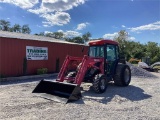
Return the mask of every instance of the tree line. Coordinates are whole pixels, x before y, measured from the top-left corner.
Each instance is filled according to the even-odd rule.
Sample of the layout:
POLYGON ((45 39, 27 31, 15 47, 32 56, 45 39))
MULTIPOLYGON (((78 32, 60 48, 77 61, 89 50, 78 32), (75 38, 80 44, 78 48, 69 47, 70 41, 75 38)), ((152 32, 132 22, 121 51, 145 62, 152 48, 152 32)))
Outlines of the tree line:
MULTIPOLYGON (((38 33, 33 34, 35 35, 49 37, 57 39, 62 39, 69 42, 79 43, 83 44, 88 41, 89 41, 89 37, 91 37, 91 33, 89 32, 86 33, 81 36, 74 37, 70 38, 72 37, 66 37, 63 32, 50 32, 48 33, 42 32, 38 33)), ((14 32, 21 33, 30 34, 31 32, 31 28, 30 30, 29 25, 26 24, 22 26, 18 24, 14 24, 12 27, 11 24, 9 21, 4 20, 0 20, 0 30, 5 31, 14 32)))
POLYGON ((118 42, 119 44, 120 50, 120 54, 124 55, 126 58, 126 60, 129 60, 130 58, 141 59, 144 57, 146 57, 150 58, 150 63, 152 64, 156 62, 160 61, 160 44, 159 44, 155 42, 149 42, 145 44, 141 44, 140 42, 131 41, 129 40, 129 36, 127 32, 125 30, 121 30, 118 34, 118 36, 115 36, 114 40, 118 42))
MULTIPOLYGON (((158 43, 154 42, 149 42, 145 44, 141 44, 140 42, 130 41, 129 38, 129 34, 124 30, 122 30, 118 32, 118 36, 115 36, 113 40, 117 41, 119 44, 120 50, 120 54, 124 55, 127 61, 131 58, 141 59, 144 57, 149 57, 150 59, 151 64, 155 62, 160 61, 160 46, 158 43)), ((42 32, 38 33, 34 33, 36 34, 34 35, 43 36, 49 37, 57 39, 62 39, 66 41, 71 42, 83 44, 89 41, 91 36, 92 36, 90 32, 88 32, 82 35, 83 36, 71 37, 65 37, 64 33, 62 32, 53 32, 47 33, 42 32)), ((31 30, 28 25, 25 25, 21 26, 18 24, 16 24, 11 27, 10 23, 9 21, 1 20, 0 21, 0 30, 5 31, 15 32, 22 33, 30 34, 31 32, 31 30)), ((102 39, 101 37, 100 39, 102 39)))
POLYGON ((71 42, 83 44, 89 41, 90 36, 91 38, 91 33, 89 32, 87 32, 81 36, 71 37, 66 37, 63 32, 51 32, 47 33, 41 32, 38 34, 37 33, 34 35, 43 36, 49 37, 57 39, 62 39, 66 41, 71 42))
POLYGON ((26 24, 21 26, 22 25, 16 24, 15 23, 12 27, 11 24, 9 21, 4 20, 0 20, 0 30, 4 31, 15 32, 27 34, 30 34, 31 32, 31 28, 30 30, 29 25, 26 24))
MULTIPOLYGON (((124 30, 120 30, 122 31, 119 31, 117 36, 115 36, 113 40, 117 41, 119 43, 120 53, 122 55, 124 55, 126 60, 128 61, 130 58, 141 59, 144 57, 150 58, 150 62, 151 64, 155 62, 160 61, 160 45, 158 43, 154 42, 149 42, 145 44, 141 44, 140 42, 130 41, 129 38, 130 37, 128 33, 124 30)), ((37 34, 35 35, 50 37, 58 39, 64 39, 65 41, 77 43, 83 44, 89 41, 91 36, 92 36, 90 32, 88 32, 84 34, 81 36, 79 36, 71 38, 64 37, 64 34, 61 32, 53 32, 44 34, 44 32, 39 33, 41 34, 37 34)), ((98 39, 102 39, 104 38, 100 38, 98 39)))

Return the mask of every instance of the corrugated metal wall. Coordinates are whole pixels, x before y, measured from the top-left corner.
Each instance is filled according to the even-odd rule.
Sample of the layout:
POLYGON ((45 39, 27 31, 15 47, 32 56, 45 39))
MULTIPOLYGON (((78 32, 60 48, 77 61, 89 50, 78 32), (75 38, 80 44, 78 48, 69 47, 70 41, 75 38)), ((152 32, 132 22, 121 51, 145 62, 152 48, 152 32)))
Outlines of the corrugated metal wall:
POLYGON ((27 63, 27 75, 36 74, 38 68, 47 68, 49 73, 55 72, 56 68, 56 59, 59 58, 60 62, 60 68, 67 54, 68 55, 80 57, 81 57, 85 54, 87 54, 88 48, 87 46, 84 46, 84 51, 82 54, 82 45, 71 44, 61 43, 49 42, 43 41, 29 40, 25 40, 13 38, 6 38, 0 37, 0 73, 1 75, 5 75, 6 77, 13 76, 19 76, 23 75, 23 60, 25 56, 26 58, 26 46, 46 47, 48 47, 48 60, 28 60, 27 63))

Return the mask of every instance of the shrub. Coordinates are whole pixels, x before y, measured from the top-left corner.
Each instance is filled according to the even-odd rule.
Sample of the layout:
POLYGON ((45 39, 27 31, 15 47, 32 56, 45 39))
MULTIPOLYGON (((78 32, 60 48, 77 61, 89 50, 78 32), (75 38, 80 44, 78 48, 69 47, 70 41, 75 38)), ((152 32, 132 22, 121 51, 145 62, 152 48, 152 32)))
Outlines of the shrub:
POLYGON ((37 69, 37 73, 38 75, 42 74, 46 74, 48 71, 48 69, 46 68, 39 68, 41 69, 37 69))

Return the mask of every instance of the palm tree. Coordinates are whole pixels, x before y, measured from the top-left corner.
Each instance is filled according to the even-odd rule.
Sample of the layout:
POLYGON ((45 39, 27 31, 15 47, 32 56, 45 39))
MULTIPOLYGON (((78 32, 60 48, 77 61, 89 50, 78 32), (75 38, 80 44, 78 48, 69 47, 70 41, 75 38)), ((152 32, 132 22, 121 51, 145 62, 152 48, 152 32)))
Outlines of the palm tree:
POLYGON ((10 22, 9 21, 1 20, 0 21, 0 30, 5 31, 9 31, 10 29, 10 22))
POLYGON ((31 30, 28 25, 23 25, 22 28, 22 33, 29 34, 30 34, 31 30))
POLYGON ((21 30, 21 26, 19 24, 15 24, 13 27, 13 31, 15 32, 19 32, 20 34, 21 30))

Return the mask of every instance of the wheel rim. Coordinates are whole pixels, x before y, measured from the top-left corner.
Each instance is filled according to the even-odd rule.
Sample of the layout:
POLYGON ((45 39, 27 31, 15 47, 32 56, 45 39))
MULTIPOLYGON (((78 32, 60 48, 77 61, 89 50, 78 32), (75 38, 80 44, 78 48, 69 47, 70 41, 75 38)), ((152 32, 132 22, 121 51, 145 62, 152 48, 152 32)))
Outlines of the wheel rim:
POLYGON ((100 86, 101 90, 104 90, 106 86, 105 81, 105 79, 102 79, 100 83, 100 86))
POLYGON ((125 78, 124 76, 125 82, 126 83, 128 83, 130 79, 130 74, 129 69, 125 69, 125 76, 124 74, 125 78))

